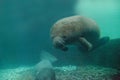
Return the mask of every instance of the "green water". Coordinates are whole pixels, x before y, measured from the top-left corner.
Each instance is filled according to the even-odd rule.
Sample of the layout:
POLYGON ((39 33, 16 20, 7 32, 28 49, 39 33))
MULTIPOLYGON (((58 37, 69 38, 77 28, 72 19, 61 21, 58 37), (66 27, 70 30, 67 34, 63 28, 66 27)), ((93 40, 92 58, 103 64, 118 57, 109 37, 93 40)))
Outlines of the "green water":
POLYGON ((110 38, 115 39, 115 38, 119 38, 120 36, 120 30, 119 32, 120 28, 120 22, 119 24, 120 20, 120 1, 118 0, 78 0, 78 3, 76 3, 75 10, 76 14, 78 14, 82 15, 87 16, 94 19, 94 21, 95 19, 101 29, 101 36, 110 36, 110 38))
MULTIPOLYGON (((34 74, 33 76, 34 68, 36 71, 36 66, 40 61, 40 55, 42 50, 46 51, 56 57, 58 60, 57 62, 53 63, 53 67, 56 69, 57 79, 60 80, 73 80, 73 79, 80 80, 102 80, 106 79, 110 80, 111 76, 115 75, 119 72, 120 66, 120 58, 119 60, 120 54, 120 0, 0 0, 0 80, 22 80, 20 79, 27 80, 34 80, 35 76, 34 74), (106 36, 110 37, 110 41, 109 43, 90 52, 86 53, 79 50, 74 46, 69 46, 69 51, 65 52, 58 50, 53 47, 52 41, 50 37, 50 29, 55 22, 60 19, 65 17, 72 16, 74 15, 80 15, 88 17, 92 19, 97 23, 100 28, 101 32, 101 37, 106 36)), ((120 76, 119 74, 118 77, 120 76)))
POLYGON ((58 64, 59 65, 70 64, 74 64, 72 63, 78 64, 79 60, 84 63, 84 57, 82 56, 86 56, 82 54, 75 48, 77 47, 70 47, 70 50, 67 52, 63 52, 54 48, 52 44, 52 40, 50 38, 50 29, 53 24, 59 19, 69 16, 76 15, 82 15, 91 18, 96 21, 100 28, 101 32, 101 37, 104 36, 108 36, 112 39, 115 39, 120 38, 120 1, 118 0, 51 0, 53 1, 45 0, 10 0, 12 1, 6 0, 1 0, 0 3, 0 54, 0 67, 3 68, 14 67, 22 65, 32 65, 37 64, 40 60, 40 53, 42 49, 51 53, 59 59, 58 64))

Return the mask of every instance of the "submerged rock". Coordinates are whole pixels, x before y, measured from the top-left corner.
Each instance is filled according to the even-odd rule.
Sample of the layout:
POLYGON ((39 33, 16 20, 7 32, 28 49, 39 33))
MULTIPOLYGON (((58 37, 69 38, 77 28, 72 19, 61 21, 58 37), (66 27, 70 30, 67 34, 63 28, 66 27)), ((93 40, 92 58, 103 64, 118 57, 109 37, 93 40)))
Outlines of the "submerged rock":
POLYGON ((86 53, 87 58, 89 55, 89 61, 94 64, 101 65, 109 67, 120 68, 120 39, 113 39, 111 40, 107 43, 101 46, 90 52, 86 53))
MULTIPOLYGON (((56 80, 118 80, 116 79, 119 72, 118 70, 112 68, 108 68, 97 66, 88 65, 86 66, 79 66, 69 65, 71 66, 56 67, 55 68, 56 76, 56 80), (75 67, 74 69, 70 69, 74 67, 75 67)), ((32 68, 30 67, 21 67, 23 68, 19 67, 21 68, 12 69, 0 70, 0 80, 36 80, 34 76, 33 78, 33 73, 31 73, 30 69, 32 68), (23 73, 24 71, 24 75, 23 77, 23 73)), ((53 78, 52 80, 54 80, 53 78)))
MULTIPOLYGON (((61 69, 60 69, 56 71, 57 75, 57 80, 115 80, 111 78, 113 77, 113 76, 118 74, 120 72, 115 69, 109 68, 107 68, 98 66, 94 66, 88 65, 86 66, 77 66, 76 70, 69 70, 65 71, 61 69)), ((66 66, 68 69, 70 68, 66 66)))

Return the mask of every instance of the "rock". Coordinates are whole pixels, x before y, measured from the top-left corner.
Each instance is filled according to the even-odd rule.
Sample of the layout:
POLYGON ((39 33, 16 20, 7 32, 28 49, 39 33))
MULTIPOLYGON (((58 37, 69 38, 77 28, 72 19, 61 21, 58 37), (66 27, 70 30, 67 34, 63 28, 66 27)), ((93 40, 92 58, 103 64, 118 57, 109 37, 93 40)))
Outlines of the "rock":
POLYGON ((101 46, 90 52, 89 52, 85 54, 91 58, 87 59, 91 61, 90 62, 94 64, 101 65, 105 66, 110 67, 120 68, 120 38, 118 39, 113 39, 109 41, 109 42, 104 45, 101 46))

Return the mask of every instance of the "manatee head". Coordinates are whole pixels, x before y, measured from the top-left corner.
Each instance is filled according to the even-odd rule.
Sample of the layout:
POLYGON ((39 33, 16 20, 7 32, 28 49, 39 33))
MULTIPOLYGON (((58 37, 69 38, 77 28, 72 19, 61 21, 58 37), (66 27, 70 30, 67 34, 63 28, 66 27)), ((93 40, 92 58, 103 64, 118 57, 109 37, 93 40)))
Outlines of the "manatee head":
POLYGON ((66 41, 64 40, 65 39, 59 36, 55 37, 53 40, 53 44, 55 48, 60 49, 64 51, 67 51, 68 49, 66 46, 66 41))

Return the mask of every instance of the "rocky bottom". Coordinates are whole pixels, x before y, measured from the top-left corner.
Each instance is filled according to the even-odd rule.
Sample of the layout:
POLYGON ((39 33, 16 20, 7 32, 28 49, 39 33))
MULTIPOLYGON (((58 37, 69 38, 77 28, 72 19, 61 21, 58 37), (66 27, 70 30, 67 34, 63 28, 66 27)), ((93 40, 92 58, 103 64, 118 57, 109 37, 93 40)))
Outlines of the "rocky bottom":
MULTIPOLYGON (((57 79, 55 80, 120 80, 120 76, 119 73, 118 75, 119 71, 115 69, 102 67, 98 66, 90 66, 92 65, 84 66, 76 66, 68 65, 70 66, 56 67, 55 66, 56 77, 57 79)), ((32 74, 31 68, 33 67, 17 67, 19 68, 11 69, 0 70, 0 80, 34 80, 34 76, 32 74)))

